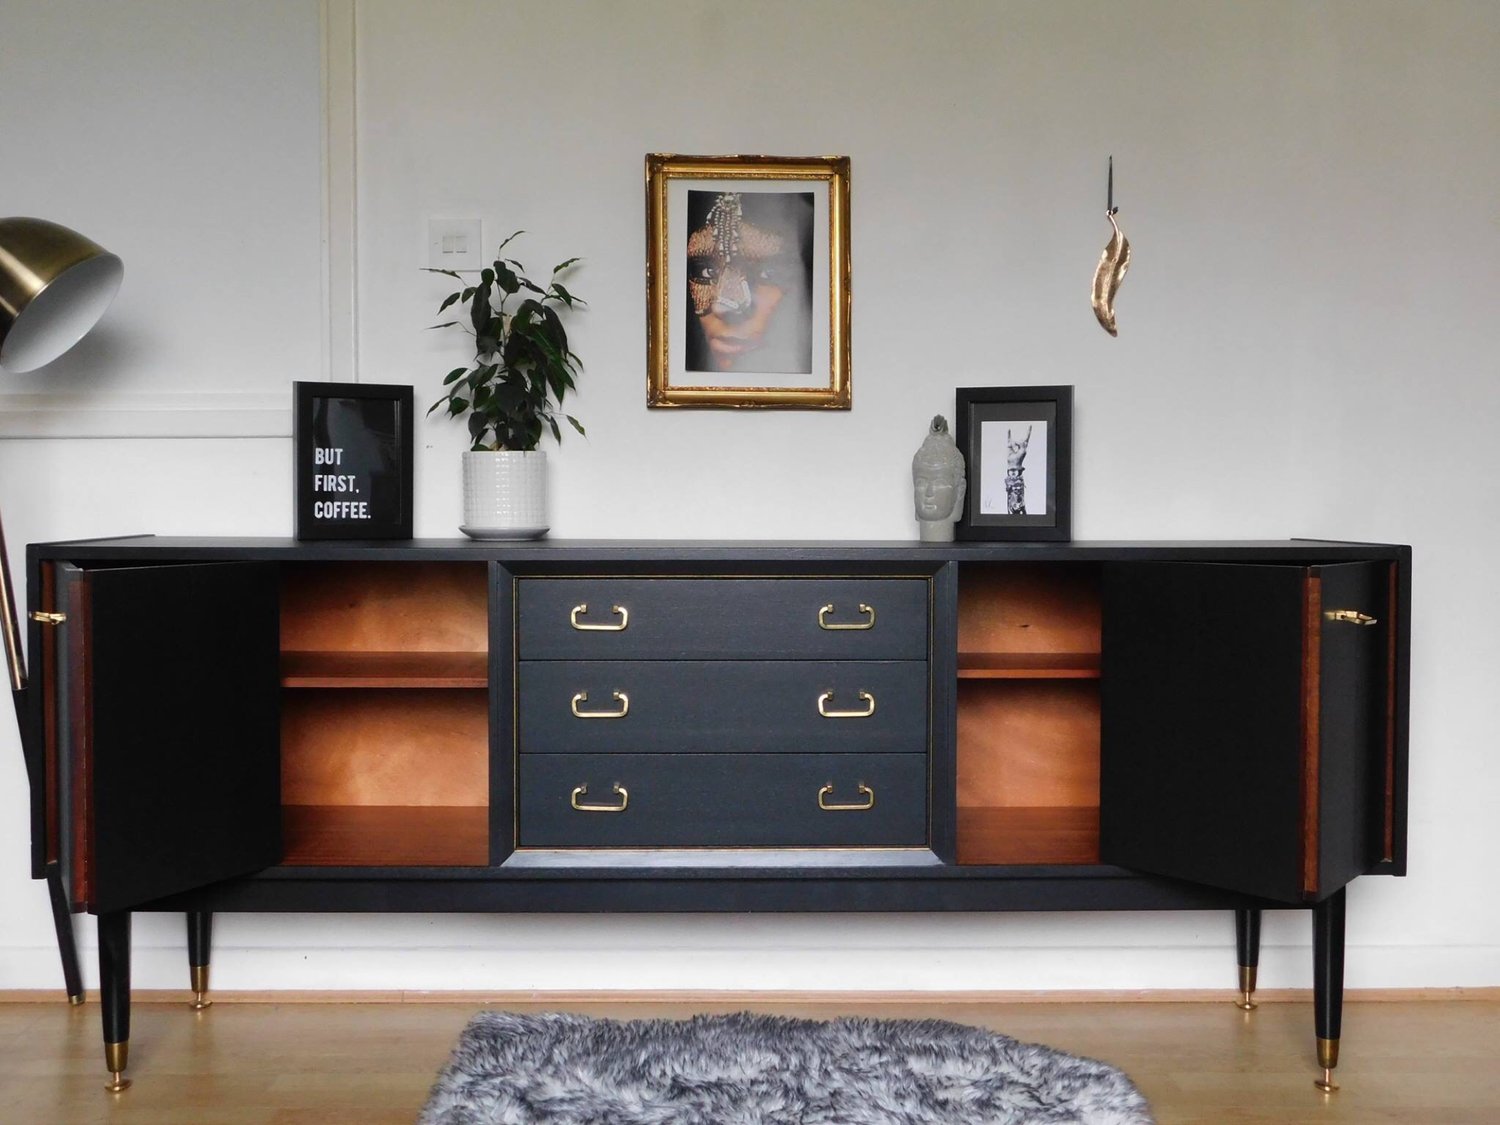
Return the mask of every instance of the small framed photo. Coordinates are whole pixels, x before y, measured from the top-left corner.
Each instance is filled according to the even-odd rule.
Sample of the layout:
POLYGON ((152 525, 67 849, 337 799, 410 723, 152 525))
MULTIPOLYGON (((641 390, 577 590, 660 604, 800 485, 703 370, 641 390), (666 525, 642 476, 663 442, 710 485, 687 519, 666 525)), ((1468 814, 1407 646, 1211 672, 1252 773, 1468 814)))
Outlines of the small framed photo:
POLYGON ((956 440, 967 462, 968 484, 963 515, 955 528, 956 538, 969 540, 1068 541, 1071 537, 1072 386, 1040 386, 1036 387, 962 388, 956 391, 956 440))
POLYGON ((647 202, 648 406, 850 408, 850 318, 849 161, 847 157, 688 156, 650 153, 646 158, 647 202))
POLYGON ((296 538, 301 539, 410 539, 413 533, 413 386, 296 382, 294 386, 294 429, 296 538))

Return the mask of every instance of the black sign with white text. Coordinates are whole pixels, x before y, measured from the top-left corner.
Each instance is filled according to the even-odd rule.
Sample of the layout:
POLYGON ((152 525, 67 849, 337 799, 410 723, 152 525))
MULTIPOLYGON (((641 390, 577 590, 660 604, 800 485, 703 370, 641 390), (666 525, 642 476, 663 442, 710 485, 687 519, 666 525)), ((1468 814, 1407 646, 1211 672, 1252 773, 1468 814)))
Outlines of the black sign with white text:
POLYGON ((298 539, 403 539, 412 537, 413 441, 413 391, 412 386, 298 382, 294 384, 295 407, 294 428, 296 506, 296 535, 298 539))

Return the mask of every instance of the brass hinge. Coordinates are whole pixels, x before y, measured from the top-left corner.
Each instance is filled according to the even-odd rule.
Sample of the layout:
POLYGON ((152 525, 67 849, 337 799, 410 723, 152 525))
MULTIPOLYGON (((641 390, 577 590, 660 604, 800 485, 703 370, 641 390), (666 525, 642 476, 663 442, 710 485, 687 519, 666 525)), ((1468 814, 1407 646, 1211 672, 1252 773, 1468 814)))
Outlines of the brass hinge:
POLYGON ((65 613, 34 611, 30 615, 31 620, 42 624, 57 625, 64 623, 67 619, 65 613))
POLYGON ((1331 610, 1324 613, 1326 619, 1333 622, 1344 622, 1361 625, 1372 626, 1377 624, 1377 618, 1355 610, 1331 610))

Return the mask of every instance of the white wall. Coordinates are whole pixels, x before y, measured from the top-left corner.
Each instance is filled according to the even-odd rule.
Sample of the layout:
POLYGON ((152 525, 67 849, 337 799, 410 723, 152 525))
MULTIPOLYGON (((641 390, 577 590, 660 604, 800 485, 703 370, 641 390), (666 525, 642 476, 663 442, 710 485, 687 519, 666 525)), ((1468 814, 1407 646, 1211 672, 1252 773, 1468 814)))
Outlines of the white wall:
MULTIPOLYGON (((1500 173, 1500 9, 1490 4, 907 3, 358 3, 353 22, 354 88, 328 91, 354 109, 351 207, 335 189, 330 237, 352 222, 358 347, 324 360, 316 5, 82 5, 88 20, 41 0, 4 0, 0 91, 11 106, 23 77, 38 118, 0 124, 4 152, 37 148, 54 128, 85 129, 109 141, 6 172, 0 211, 41 213, 79 226, 126 257, 127 285, 104 330, 62 363, 79 389, 168 394, 206 385, 259 395, 353 360, 363 381, 414 382, 424 403, 462 356, 461 339, 422 331, 446 286, 418 271, 427 216, 483 217, 487 243, 524 225, 517 256, 540 267, 582 253, 575 289, 591 302, 574 329, 586 370, 576 408, 591 436, 567 439, 555 462, 554 536, 910 538, 909 456, 958 385, 1070 383, 1076 387, 1075 532, 1078 538, 1320 537, 1410 542, 1415 549, 1410 879, 1361 879, 1350 892, 1350 986, 1500 985, 1500 904, 1486 890, 1500 768, 1489 737, 1498 643, 1488 621, 1500 390, 1492 326, 1500 242, 1493 195, 1500 173), (646 411, 642 160, 646 151, 847 154, 853 159, 854 410, 844 413, 646 411), (1104 240, 1103 165, 1109 153, 1135 262, 1119 298, 1120 339, 1098 330, 1085 293, 1104 240), (186 256, 161 236, 179 214, 210 240, 210 254, 186 256), (102 77, 70 63, 80 36, 102 60, 102 77)), ((216 984, 228 988, 869 988, 1214 987, 1232 984, 1232 925, 1224 914, 587 918, 225 916, 216 931, 216 984)), ((0 481, 13 551, 24 541, 127 531, 280 534, 290 530, 289 445, 282 437, 9 441, 0 444, 0 481)), ((26 881, 25 785, 12 731, 0 732, 1 987, 57 982, 42 888, 26 881)), ((459 425, 419 423, 417 534, 450 536, 458 520, 459 425)), ((1267 917, 1264 985, 1310 983, 1306 915, 1267 917)), ((180 921, 145 917, 137 924, 138 986, 182 984, 180 921)), ((0 400, 5 433, 39 433, 35 401, 0 400)))

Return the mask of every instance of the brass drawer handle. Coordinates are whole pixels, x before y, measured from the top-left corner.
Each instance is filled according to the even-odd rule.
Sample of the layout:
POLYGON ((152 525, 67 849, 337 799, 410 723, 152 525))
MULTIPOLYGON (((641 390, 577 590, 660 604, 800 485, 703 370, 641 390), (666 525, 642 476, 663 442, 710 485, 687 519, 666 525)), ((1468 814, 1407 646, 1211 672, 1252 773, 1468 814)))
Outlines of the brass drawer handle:
POLYGON ((875 794, 871 788, 861 782, 857 787, 857 791, 866 798, 866 802, 859 804, 836 804, 828 803, 826 797, 834 791, 834 787, 831 783, 822 787, 818 792, 818 807, 824 811, 867 811, 873 808, 875 803, 875 794))
POLYGON ((831 689, 820 694, 817 700, 817 708, 820 715, 826 718, 864 718, 872 716, 876 709, 876 703, 872 694, 861 690, 857 694, 858 698, 867 703, 867 709, 858 711, 850 710, 828 710, 827 705, 834 697, 834 693, 831 689))
POLYGON ((628 806, 629 795, 627 790, 617 783, 612 786, 612 791, 620 797, 618 805, 589 804, 581 803, 579 798, 587 794, 587 785, 580 785, 572 790, 570 801, 572 809, 583 812, 616 813, 625 811, 628 806))
POLYGON ((589 624, 579 622, 579 616, 588 613, 588 605, 584 603, 573 607, 570 616, 570 623, 575 630, 584 631, 622 631, 627 628, 629 617, 628 608, 613 604, 610 608, 610 612, 618 614, 620 619, 618 624, 589 624))
POLYGON ((826 616, 834 611, 835 605, 830 603, 820 608, 818 612, 818 623, 821 629, 829 631, 861 631, 873 628, 876 620, 876 614, 874 608, 862 602, 858 606, 858 613, 868 614, 868 620, 863 622, 849 623, 830 623, 826 621, 826 616))
POLYGON ((1343 622, 1368 626, 1372 626, 1378 624, 1378 619, 1374 617, 1355 610, 1330 610, 1324 612, 1324 617, 1331 622, 1343 622))
POLYGON ((579 705, 588 701, 588 692, 579 692, 572 697, 571 704, 572 715, 581 719, 617 719, 625 717, 629 711, 629 699, 625 693, 618 691, 611 692, 613 699, 619 702, 620 706, 618 710, 610 711, 582 711, 579 705))

